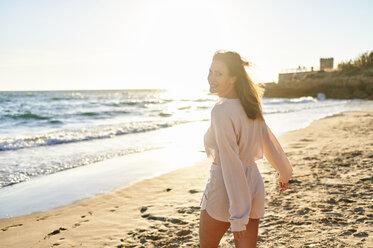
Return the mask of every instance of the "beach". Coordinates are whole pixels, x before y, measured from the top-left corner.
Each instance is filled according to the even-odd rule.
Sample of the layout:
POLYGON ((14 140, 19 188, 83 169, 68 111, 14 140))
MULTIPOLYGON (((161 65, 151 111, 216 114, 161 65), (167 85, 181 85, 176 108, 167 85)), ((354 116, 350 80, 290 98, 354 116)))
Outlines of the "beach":
MULTIPOLYGON (((314 121, 307 127, 282 134, 279 139, 294 169, 288 190, 280 194, 274 175, 274 171, 266 161, 259 164, 265 184, 266 194, 265 217, 260 220, 258 247, 370 247, 373 243, 373 205, 372 201, 373 189, 373 173, 371 169, 373 162, 373 109, 345 112, 314 121)), ((199 247, 198 240, 199 203, 208 177, 210 161, 206 158, 186 168, 178 169, 156 177, 146 179, 108 193, 81 200, 66 206, 28 215, 0 220, 0 247, 199 247)), ((233 247, 232 234, 228 231, 220 243, 220 247, 233 247)))

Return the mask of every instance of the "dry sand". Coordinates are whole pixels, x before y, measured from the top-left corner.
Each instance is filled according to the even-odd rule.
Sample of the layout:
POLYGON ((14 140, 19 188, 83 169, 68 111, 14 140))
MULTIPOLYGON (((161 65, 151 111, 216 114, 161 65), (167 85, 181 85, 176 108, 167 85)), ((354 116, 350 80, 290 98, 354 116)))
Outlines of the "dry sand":
MULTIPOLYGON (((266 189, 266 214, 260 223, 258 247, 373 247, 373 109, 354 112, 347 112, 313 122, 309 127, 284 134, 279 139, 294 168, 294 176, 287 191, 280 195, 273 175, 274 171, 263 173, 266 189)), ((119 189, 109 194, 100 195, 80 201, 68 206, 25 216, 0 220, 0 247, 199 247, 198 240, 199 203, 207 180, 209 169, 209 161, 205 159, 196 165, 171 172, 155 178, 143 180, 128 187, 119 189)), ((220 247, 234 247, 231 233, 227 232, 220 243, 220 247)), ((260 166, 268 167, 267 162, 260 166)))

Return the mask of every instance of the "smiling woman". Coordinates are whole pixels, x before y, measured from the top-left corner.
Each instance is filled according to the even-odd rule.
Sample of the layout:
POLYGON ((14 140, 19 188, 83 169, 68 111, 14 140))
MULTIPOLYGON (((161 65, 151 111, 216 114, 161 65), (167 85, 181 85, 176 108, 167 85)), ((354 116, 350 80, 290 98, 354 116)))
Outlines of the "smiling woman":
POLYGON ((219 96, 218 100, 211 111, 211 124, 204 136, 204 144, 207 156, 212 160, 210 176, 200 203, 201 208, 199 232, 201 247, 217 247, 222 237, 229 227, 233 233, 236 247, 256 247, 259 221, 264 215, 264 183, 255 161, 265 156, 271 164, 277 171, 281 192, 287 189, 289 180, 292 174, 292 167, 278 141, 267 125, 263 117, 261 102, 257 88, 247 74, 244 67, 249 65, 238 53, 230 51, 217 51, 214 56, 209 72, 208 80, 210 84, 210 92, 219 96))
MULTIPOLYGON (((216 93, 222 96, 227 96, 230 92, 234 93, 236 92, 232 91, 236 77, 232 77, 229 72, 228 67, 222 61, 214 60, 211 65, 211 66, 209 70, 208 80, 210 85, 210 92, 212 93, 216 93)), ((234 94, 229 98, 234 98, 238 95, 234 94)))

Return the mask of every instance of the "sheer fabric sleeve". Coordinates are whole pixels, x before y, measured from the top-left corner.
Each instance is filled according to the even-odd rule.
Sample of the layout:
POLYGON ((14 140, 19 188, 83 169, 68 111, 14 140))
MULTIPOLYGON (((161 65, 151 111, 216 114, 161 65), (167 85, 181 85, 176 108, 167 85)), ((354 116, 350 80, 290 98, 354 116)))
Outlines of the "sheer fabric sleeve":
POLYGON ((229 200, 229 210, 230 216, 229 221, 231 225, 231 231, 239 231, 246 230, 246 226, 249 220, 249 215, 251 208, 250 193, 243 166, 239 156, 239 149, 232 119, 224 109, 216 108, 211 111, 211 122, 217 143, 223 178, 229 200))
POLYGON ((280 144, 275 136, 264 121, 263 130, 263 151, 264 155, 275 170, 276 169, 279 173, 279 181, 284 183, 288 182, 292 175, 292 167, 283 150, 280 144))

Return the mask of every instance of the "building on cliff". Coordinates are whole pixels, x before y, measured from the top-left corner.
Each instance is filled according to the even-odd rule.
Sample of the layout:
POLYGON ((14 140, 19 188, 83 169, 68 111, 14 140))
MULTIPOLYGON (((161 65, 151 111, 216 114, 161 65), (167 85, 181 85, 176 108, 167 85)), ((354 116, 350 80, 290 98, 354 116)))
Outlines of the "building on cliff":
POLYGON ((298 66, 298 68, 290 69, 286 69, 285 72, 279 74, 278 82, 279 84, 287 82, 296 81, 296 80, 304 78, 307 74, 311 74, 320 71, 332 71, 334 66, 334 58, 330 57, 332 58, 320 58, 320 63, 319 70, 316 69, 318 68, 310 67, 311 68, 302 67, 298 66))
POLYGON ((334 65, 334 58, 330 57, 332 58, 320 58, 320 71, 325 71, 332 70, 334 66, 333 63, 334 65))

